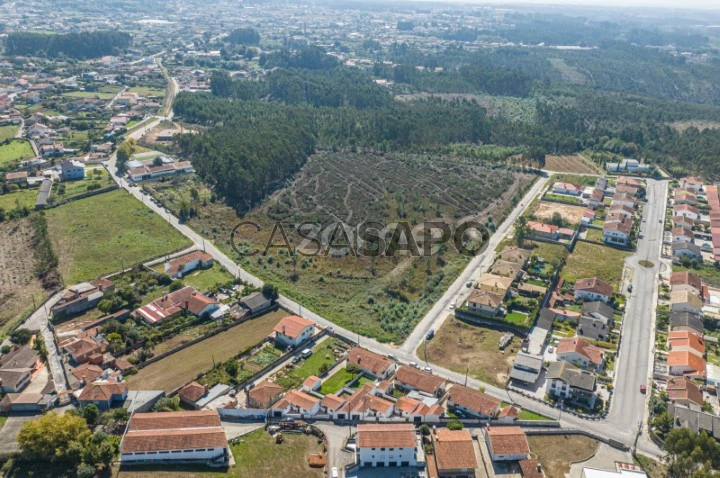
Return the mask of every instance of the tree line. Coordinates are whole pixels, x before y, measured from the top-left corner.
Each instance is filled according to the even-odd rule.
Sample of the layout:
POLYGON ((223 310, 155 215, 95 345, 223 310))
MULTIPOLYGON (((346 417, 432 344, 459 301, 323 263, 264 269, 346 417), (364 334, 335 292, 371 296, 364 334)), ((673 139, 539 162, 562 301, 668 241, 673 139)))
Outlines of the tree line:
POLYGON ((90 31, 59 34, 52 34, 28 32, 15 32, 8 34, 5 44, 7 55, 40 56, 47 56, 53 58, 62 56, 80 59, 96 58, 108 55, 116 55, 131 45, 132 39, 128 33, 114 30, 103 30, 101 31, 90 31))

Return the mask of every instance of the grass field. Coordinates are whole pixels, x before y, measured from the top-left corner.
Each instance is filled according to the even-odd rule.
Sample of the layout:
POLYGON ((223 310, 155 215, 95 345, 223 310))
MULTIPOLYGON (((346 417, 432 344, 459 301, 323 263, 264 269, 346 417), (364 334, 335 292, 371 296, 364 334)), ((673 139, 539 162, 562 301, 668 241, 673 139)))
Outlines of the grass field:
POLYGON ((55 251, 60 258, 60 271, 67 284, 71 284, 96 278, 102 275, 177 249, 189 245, 189 241, 159 216, 122 189, 76 201, 51 209, 47 213, 49 230, 55 251))
POLYGON ((162 389, 168 392, 195 379, 197 375, 212 368, 214 362, 224 361, 236 355, 246 349, 262 341, 272 330, 282 317, 288 313, 281 309, 236 326, 173 354, 140 370, 138 374, 130 376, 128 382, 131 389, 162 389))
POLYGON ((564 260, 568 259, 569 253, 568 251, 564 246, 540 242, 529 242, 526 247, 532 249, 532 255, 543 259, 547 263, 549 263, 556 267, 564 260))
POLYGON ((0 195, 0 207, 6 211, 14 210, 18 205, 21 207, 27 207, 34 210, 35 203, 37 198, 38 190, 37 188, 33 189, 21 189, 15 192, 0 195))
POLYGON ((547 155, 544 169, 557 172, 583 174, 602 174, 602 171, 591 161, 579 155, 567 155, 561 156, 551 155, 547 155))
POLYGON ((339 370, 334 374, 324 381, 320 389, 320 393, 325 395, 326 394, 335 393, 356 377, 356 374, 351 373, 344 368, 339 370))
POLYGON ((529 410, 521 409, 518 415, 517 420, 528 420, 547 421, 552 419, 547 417, 531 411, 529 410))
POLYGON ((63 93, 62 96, 74 98, 94 98, 106 100, 110 100, 116 96, 118 92, 122 90, 122 87, 117 87, 107 86, 102 88, 98 92, 86 91, 76 91, 63 93))
MULTIPOLYGON (((468 258, 449 247, 433 258, 418 257, 402 252, 392 257, 334 257, 323 252, 312 257, 301 257, 295 264, 285 249, 270 251, 266 257, 239 256, 229 247, 230 232, 239 221, 255 221, 263 228, 259 231, 246 230, 236 247, 254 249, 267 243, 275 221, 296 223, 309 221, 331 227, 338 219, 353 225, 369 220, 391 223, 400 219, 413 224, 440 217, 452 223, 455 219, 492 217, 497 224, 507 213, 512 197, 520 188, 529 185, 533 178, 497 168, 493 169, 476 161, 409 155, 384 155, 354 153, 334 154, 324 152, 313 156, 292 183, 240 219, 231 207, 210 200, 211 191, 197 179, 148 184, 153 194, 176 213, 183 202, 193 204, 189 191, 195 187, 199 193, 199 215, 187 221, 189 225, 239 262, 241 266, 264 280, 278 284, 282 293, 341 326, 385 342, 399 342, 408 335, 420 319, 466 265, 468 258)), ((290 241, 299 244, 300 240, 295 232, 289 230, 290 241)))
POLYGON ((570 463, 578 461, 582 461, 588 458, 594 454, 599 443, 595 440, 581 435, 559 435, 557 436, 528 436, 528 441, 531 451, 532 456, 540 462, 545 473, 548 478, 564 478, 570 469, 570 463))
MULTIPOLYGON (((221 266, 215 263, 210 269, 201 269, 193 271, 188 274, 181 279, 184 284, 193 286, 200 291, 207 291, 219 284, 224 284, 233 280, 235 278, 221 266)), ((158 272, 164 272, 164 264, 160 264, 152 268, 158 272)))
POLYGON ((0 145, 0 168, 14 162, 32 158, 35 156, 33 149, 29 142, 24 139, 20 139, 16 140, 13 140, 9 143, 0 145))
POLYGON ((485 382, 504 387, 517 352, 522 342, 519 338, 514 338, 511 344, 504 350, 499 350, 498 344, 503 332, 464 323, 450 316, 436 333, 434 338, 420 346, 415 353, 422 359, 426 357, 428 361, 459 373, 465 373, 467 368, 470 375, 485 382))
POLYGON ((275 383, 283 387, 287 390, 300 386, 310 375, 320 375, 323 371, 331 366, 336 360, 332 350, 335 345, 338 341, 335 339, 327 339, 317 345, 313 350, 313 354, 300 362, 292 369, 285 369, 276 375, 275 383))
POLYGON ((625 258, 633 253, 615 249, 610 247, 582 242, 578 242, 573 252, 569 257, 566 264, 561 273, 564 279, 572 285, 577 279, 596 277, 611 284, 617 293, 623 271, 625 258))
POLYGON ((131 87, 128 91, 132 93, 137 93, 142 96, 152 96, 165 97, 165 89, 158 88, 144 87, 140 86, 138 87, 131 87))
POLYGON ((323 452, 323 446, 314 435, 284 433, 282 444, 276 444, 274 438, 262 428, 246 435, 236 443, 230 445, 230 450, 237 464, 223 471, 197 465, 185 465, 171 466, 165 465, 133 466, 114 470, 112 476, 119 478, 140 478, 145 477, 168 478, 180 477, 185 478, 199 478, 208 477, 223 478, 246 477, 283 478, 289 476, 296 478, 320 478, 324 476, 322 469, 315 469, 308 467, 308 455, 323 452))
POLYGON ((0 126, 0 142, 7 140, 5 139, 13 138, 17 132, 19 127, 18 125, 6 125, 4 126, 0 126))

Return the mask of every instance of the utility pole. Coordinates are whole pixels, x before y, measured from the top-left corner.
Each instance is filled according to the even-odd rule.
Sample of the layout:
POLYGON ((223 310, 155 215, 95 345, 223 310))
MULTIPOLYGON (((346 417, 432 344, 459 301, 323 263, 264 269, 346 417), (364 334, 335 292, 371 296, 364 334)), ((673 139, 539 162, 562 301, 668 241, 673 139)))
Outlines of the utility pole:
POLYGON ((468 375, 469 369, 469 365, 467 365, 466 368, 465 380, 465 384, 464 384, 467 388, 468 375))

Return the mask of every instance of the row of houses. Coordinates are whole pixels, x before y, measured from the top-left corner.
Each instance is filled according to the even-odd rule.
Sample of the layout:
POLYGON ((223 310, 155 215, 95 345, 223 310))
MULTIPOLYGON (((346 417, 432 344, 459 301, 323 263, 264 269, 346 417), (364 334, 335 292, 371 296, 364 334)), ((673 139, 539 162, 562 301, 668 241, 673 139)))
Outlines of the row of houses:
POLYGON ((629 245, 634 224, 634 219, 638 203, 638 196, 642 190, 642 182, 636 179, 620 176, 616 181, 613 198, 610 206, 606 214, 603 229, 603 241, 607 244, 625 247, 629 245))

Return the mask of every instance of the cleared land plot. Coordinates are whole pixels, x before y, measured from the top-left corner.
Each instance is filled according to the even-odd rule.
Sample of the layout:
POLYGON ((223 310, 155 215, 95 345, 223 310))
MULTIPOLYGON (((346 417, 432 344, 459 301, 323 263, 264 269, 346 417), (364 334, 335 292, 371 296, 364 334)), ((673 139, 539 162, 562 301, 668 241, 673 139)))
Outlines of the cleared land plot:
POLYGON ((32 310, 33 297, 38 304, 44 299, 44 290, 41 283, 34 274, 34 269, 36 265, 32 243, 34 235, 34 231, 28 219, 0 223, 0 331, 4 333, 6 326, 25 312, 32 310))
POLYGON ((130 377, 128 382, 131 389, 162 389, 168 392, 196 378, 199 374, 208 370, 213 367, 213 361, 218 362, 225 361, 251 346, 260 342, 269 334, 282 317, 286 316, 287 312, 279 310, 236 326, 173 354, 140 370, 137 374, 130 377))
POLYGON ((544 169, 551 171, 580 174, 602 174, 602 171, 593 163, 589 160, 579 155, 564 155, 560 156, 552 155, 547 155, 546 157, 544 169))
POLYGON ((165 89, 140 86, 134 87, 129 88, 128 92, 137 93, 142 96, 154 96, 163 97, 165 94, 165 89))
POLYGON ((4 126, 0 126, 0 142, 7 140, 5 139, 13 138, 17 132, 19 127, 18 125, 6 125, 4 126))
POLYGON ((123 89, 120 87, 104 87, 99 91, 95 92, 91 91, 76 91, 64 93, 63 92, 62 96, 74 98, 92 98, 96 99, 109 100, 115 97, 119 91, 123 89))
POLYGON ((21 189, 15 192, 0 195, 0 207, 6 211, 10 211, 14 209, 18 206, 34 209, 38 193, 38 188, 34 189, 21 189))
POLYGON ((90 325, 105 315, 105 314, 98 309, 94 308, 67 321, 55 325, 55 332, 58 337, 65 337, 77 334, 90 325))
POLYGON ((586 207, 582 206, 577 206, 541 201, 534 213, 535 217, 541 220, 551 219, 555 213, 559 213, 563 218, 571 224, 576 225, 580 224, 586 207))
POLYGON ((566 264, 561 273, 566 282, 573 283, 579 279, 596 277, 611 284, 617 293, 621 280, 624 267, 624 260, 633 253, 619 250, 610 247, 582 242, 578 242, 573 252, 567 260, 566 264))
POLYGON ((317 453, 323 453, 322 445, 314 435, 284 433, 282 444, 276 444, 275 439, 262 428, 244 436, 238 442, 230 446, 236 465, 223 471, 197 465, 180 465, 174 466, 164 465, 132 466, 114 470, 113 476, 119 478, 136 478, 151 477, 166 478, 181 477, 185 478, 220 477, 228 478, 243 477, 285 478, 289 476, 296 478, 319 478, 324 476, 322 469, 311 469, 308 464, 308 456, 317 453))
MULTIPOLYGON (((237 245, 239 249, 264 248, 276 221, 286 224, 308 221, 330 227, 340 220, 352 225, 369 220, 390 223, 400 220, 417 223, 442 217, 452 223, 454 218, 484 218, 492 215, 496 224, 508 213, 512 196, 534 179, 471 160, 449 160, 439 157, 322 152, 313 156, 291 184, 245 215, 241 220, 257 222, 263 228, 256 232, 248 227, 237 245)), ((196 178, 144 185, 171 210, 178 212, 182 204, 197 204, 198 216, 188 220, 189 225, 239 261, 240 265, 267 281, 278 284, 281 292, 336 323, 357 332, 389 343, 402 340, 467 264, 467 258, 450 247, 430 260, 401 253, 391 257, 336 257, 323 253, 314 257, 300 258, 295 265, 285 250, 273 249, 264 257, 237 256, 230 247, 229 240, 234 226, 240 221, 234 210, 218 202, 212 203, 210 190, 196 178), (194 201, 190 194, 193 187, 199 191, 199 198, 194 201)), ((294 231, 287 230, 290 241, 298 245, 301 239, 294 231)))
POLYGON ((47 213, 49 230, 55 250, 60 258, 60 270, 66 283, 71 284, 96 278, 102 275, 181 248, 189 245, 189 241, 159 216, 123 190, 118 190, 76 201, 51 209, 47 213))
POLYGON ((0 168, 14 162, 32 158, 35 156, 33 148, 27 140, 23 139, 16 139, 7 144, 0 145, 0 168))
POLYGON ((470 375, 482 381, 503 387, 506 382, 517 352, 521 344, 521 339, 516 337, 504 351, 499 350, 498 343, 504 332, 467 324, 452 317, 447 319, 436 333, 434 338, 420 346, 415 353, 422 358, 427 354, 427 360, 459 373, 464 373, 468 367, 470 375))
MULTIPOLYGON (((199 269, 191 272, 184 276, 180 280, 187 285, 191 285, 201 291, 206 291, 220 284, 225 284, 233 280, 235 278, 221 266, 217 264, 213 264, 212 268, 204 269, 199 269)), ((166 269, 162 263, 153 267, 154 270, 161 273, 166 269)))
POLYGON ((564 478, 569 471, 571 462, 583 461, 594 454, 599 443, 595 440, 581 435, 559 435, 557 436, 528 436, 528 440, 532 456, 539 460, 545 473, 548 478, 564 478))

